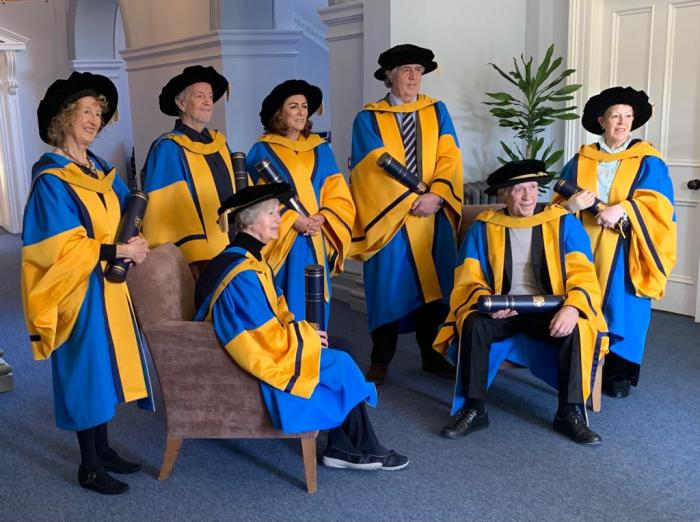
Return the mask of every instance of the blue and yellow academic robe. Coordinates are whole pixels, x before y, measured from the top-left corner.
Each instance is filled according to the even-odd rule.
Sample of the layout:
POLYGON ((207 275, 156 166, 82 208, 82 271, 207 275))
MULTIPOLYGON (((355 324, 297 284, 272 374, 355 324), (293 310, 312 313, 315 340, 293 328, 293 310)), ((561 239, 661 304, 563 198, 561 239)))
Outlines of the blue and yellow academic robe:
POLYGON ((90 153, 98 168, 98 180, 87 175, 61 155, 51 153, 43 155, 33 168, 33 182, 24 214, 22 261, 22 293, 25 316, 35 360, 51 358, 56 422, 59 428, 76 431, 96 426, 112 419, 117 404, 137 400, 141 407, 152 409, 151 388, 140 333, 134 316, 126 283, 112 283, 103 278, 106 262, 100 260, 101 244, 113 244, 128 190, 113 168, 90 153))
POLYGON ((357 209, 350 256, 364 262, 363 272, 370 330, 400 319, 399 332, 413 331, 412 312, 429 302, 442 301, 447 307, 457 255, 456 235, 462 214, 463 188, 461 155, 453 123, 444 103, 420 94, 416 102, 393 106, 385 99, 367 105, 357 116, 353 124, 350 189, 357 209), (405 165, 405 151, 396 113, 416 112, 417 160, 419 177, 429 188, 430 192, 443 198, 444 206, 435 214, 428 217, 417 217, 410 214, 411 207, 418 196, 386 174, 375 162, 385 151, 405 165))
POLYGON ((174 130, 159 137, 151 146, 145 164, 144 190, 149 194, 148 207, 144 218, 143 233, 151 248, 170 242, 174 243, 183 254, 187 263, 211 260, 229 244, 229 236, 218 227, 218 210, 223 202, 235 192, 235 185, 230 155, 225 135, 215 130, 208 131, 213 140, 210 144, 194 141, 176 127, 174 130), (214 175, 211 164, 212 160, 224 163, 227 172, 219 175, 214 175))
POLYGON ((195 320, 211 321, 220 343, 240 367, 260 380, 260 389, 274 427, 288 433, 294 433, 335 428, 341 424, 351 409, 363 401, 376 406, 376 391, 374 384, 365 382, 363 374, 348 354, 338 350, 321 348, 320 339, 313 326, 306 321, 296 321, 288 308, 283 293, 275 287, 273 272, 264 259, 260 261, 240 246, 231 246, 209 264, 206 279, 212 282, 208 288, 198 287, 198 295, 204 296, 198 300, 195 320), (215 275, 209 270, 218 270, 215 275))
POLYGON ((338 169, 330 145, 318 135, 312 134, 307 138, 300 136, 296 142, 278 134, 264 134, 252 147, 247 156, 248 171, 254 183, 262 182, 254 165, 265 159, 269 160, 278 173, 294 188, 298 199, 309 216, 320 213, 326 220, 320 233, 313 236, 299 235, 292 226, 300 214, 285 206, 282 210, 279 237, 264 247, 263 253, 274 272, 277 286, 281 288, 286 298, 290 310, 299 321, 306 318, 305 303, 304 268, 310 264, 321 264, 325 270, 326 329, 329 320, 331 291, 330 276, 341 272, 351 244, 351 228, 355 215, 355 208, 346 181, 338 169))
MULTIPOLYGON (((602 292, 602 306, 610 333, 610 349, 617 355, 636 364, 641 364, 651 312, 651 300, 663 298, 667 279, 676 261, 676 223, 673 205, 673 186, 666 166, 657 150, 647 142, 638 142, 622 152, 612 154, 599 150, 596 145, 583 145, 579 152, 562 170, 562 177, 595 194, 598 190, 597 173, 599 161, 620 161, 610 192, 608 205, 621 204, 627 214, 631 226, 625 239, 616 231, 599 226, 594 215, 586 211, 577 213, 589 236, 594 254, 596 270, 602 292)), ((555 196, 555 202, 562 198, 555 196)))
MULTIPOLYGON (((459 342, 465 320, 472 313, 477 313, 477 299, 483 295, 503 294, 508 228, 540 227, 537 235, 541 235, 547 275, 552 294, 565 296, 564 305, 574 306, 580 312, 578 321, 582 392, 584 402, 589 397, 599 359, 607 353, 607 329, 600 307, 601 298, 588 238, 579 222, 563 208, 554 205, 526 218, 517 218, 506 215, 504 210, 482 212, 470 228, 460 250, 460 264, 454 272, 454 287, 450 300, 450 309, 447 319, 439 331, 434 344, 436 350, 459 366, 459 342)), ((556 350, 550 350, 548 345, 528 338, 526 342, 520 342, 521 335, 492 344, 490 352, 488 386, 492 383, 502 361, 507 358, 513 362, 530 368, 535 375, 556 387, 556 350)), ((458 380, 455 386, 452 413, 460 411, 466 403, 466 398, 459 393, 463 388, 458 380)))

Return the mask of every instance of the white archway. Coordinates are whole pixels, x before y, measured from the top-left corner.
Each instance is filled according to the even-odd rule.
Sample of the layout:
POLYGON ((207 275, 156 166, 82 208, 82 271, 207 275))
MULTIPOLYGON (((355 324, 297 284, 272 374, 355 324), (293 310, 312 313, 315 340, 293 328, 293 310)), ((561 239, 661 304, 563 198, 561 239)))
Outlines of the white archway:
POLYGON ((89 72, 103 75, 111 79, 117 87, 119 95, 118 120, 103 130, 90 149, 113 164, 124 179, 128 180, 133 142, 129 93, 125 64, 118 52, 125 47, 124 27, 120 7, 117 0, 70 0, 68 7, 68 55, 71 67, 74 71, 89 72))

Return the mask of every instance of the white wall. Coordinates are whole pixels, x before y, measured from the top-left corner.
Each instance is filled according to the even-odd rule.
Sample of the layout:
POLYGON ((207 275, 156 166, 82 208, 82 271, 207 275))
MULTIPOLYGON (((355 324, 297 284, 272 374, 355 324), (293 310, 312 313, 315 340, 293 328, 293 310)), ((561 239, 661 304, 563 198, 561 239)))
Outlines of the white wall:
POLYGON ((210 0, 118 0, 124 17, 127 38, 126 42, 129 48, 139 48, 182 39, 210 32, 210 0))
MULTIPOLYGON (((359 1, 336 0, 328 10, 322 10, 324 18, 333 24, 354 11, 360 11, 362 28, 357 40, 346 38, 356 23, 352 20, 341 26, 332 26, 330 34, 339 36, 331 40, 331 54, 348 65, 349 73, 339 64, 331 63, 331 85, 339 90, 334 91, 333 109, 344 114, 334 119, 333 128, 334 135, 349 137, 353 114, 361 108, 361 104, 381 98, 387 89, 372 76, 377 67, 377 59, 381 51, 400 43, 412 43, 433 49, 439 70, 424 77, 422 92, 445 101, 453 118, 463 154, 465 181, 482 179, 499 165, 496 157, 502 153, 498 140, 513 141, 513 132, 499 127, 482 102, 486 101, 485 92, 507 90, 505 82, 487 63, 492 62, 508 69, 512 66, 512 58, 523 53, 538 62, 551 42, 556 43, 558 55, 566 56, 568 5, 564 0, 492 0, 485 2, 458 0, 371 0, 359 1), (351 78, 358 73, 353 53, 358 53, 361 61, 360 78, 351 78), (357 103, 356 91, 362 89, 362 101, 357 103), (351 109, 346 105, 354 100, 355 106, 351 109)), ((563 147, 563 125, 555 125, 548 133, 563 147)), ((336 147, 339 163, 343 164, 350 147, 336 147)))
POLYGON ((130 99, 128 82, 124 63, 117 51, 125 47, 125 35, 122 16, 116 0, 72 0, 75 19, 72 34, 70 30, 71 25, 69 19, 69 49, 74 48, 71 64, 75 70, 84 71, 105 75, 113 81, 117 88, 119 96, 117 120, 103 129, 91 147, 91 150, 114 165, 119 175, 126 181, 129 173, 133 141, 130 99), (92 25, 100 26, 101 30, 96 32, 92 25))
POLYGON ((320 47, 313 41, 305 36, 302 36, 297 47, 299 54, 297 60, 297 78, 306 80, 308 82, 321 88, 324 98, 324 109, 322 116, 316 115, 312 116, 313 126, 314 132, 331 130, 330 79, 328 65, 328 50, 320 47))
MULTIPOLYGON (((0 5, 0 27, 29 38, 26 51, 18 52, 16 58, 18 94, 23 123, 23 137, 26 163, 29 169, 49 147, 41 141, 38 132, 36 110, 47 88, 55 79, 67 77, 70 72, 68 61, 66 41, 66 0, 50 0, 46 2, 10 2, 0 5)), ((16 174, 30 176, 30 172, 16 174)))
POLYGON ((504 81, 487 65, 490 61, 507 67, 511 62, 511 58, 524 51, 526 30, 525 20, 527 3, 522 0, 491 0, 477 3, 460 0, 440 0, 440 9, 421 0, 391 0, 391 44, 412 43, 434 50, 439 67, 437 71, 426 76, 423 81, 423 92, 445 101, 453 119, 462 150, 465 180, 482 179, 498 165, 496 157, 500 151, 499 139, 509 140, 511 133, 499 128, 495 119, 488 112, 488 107, 482 103, 486 98, 483 93, 504 90, 504 81))

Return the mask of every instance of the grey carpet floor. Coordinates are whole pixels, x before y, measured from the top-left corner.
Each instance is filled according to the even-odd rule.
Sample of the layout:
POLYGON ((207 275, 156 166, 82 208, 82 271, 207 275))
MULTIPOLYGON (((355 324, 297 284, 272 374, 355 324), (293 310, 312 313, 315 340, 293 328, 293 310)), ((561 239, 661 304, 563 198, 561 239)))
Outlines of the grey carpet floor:
MULTIPOLYGON (((157 389, 158 413, 143 412, 131 405, 122 406, 110 427, 111 443, 120 453, 144 463, 144 472, 127 478, 132 489, 125 495, 111 499, 79 488, 75 480, 79 455, 75 434, 58 430, 53 422, 50 364, 33 361, 21 313, 19 290, 19 237, 0 233, 0 344, 15 372, 16 390, 0 395, 0 521, 39 520, 505 520, 700 520, 700 342, 700 326, 689 318, 654 312, 640 386, 625 400, 604 399, 603 412, 591 415, 592 426, 605 438, 599 447, 579 447, 550 430, 557 395, 522 369, 500 372, 488 399, 491 428, 456 442, 439 437, 438 430, 448 419, 451 382, 421 373, 417 346, 411 336, 403 336, 387 385, 380 390, 379 406, 369 412, 382 442, 411 456, 411 466, 400 472, 358 472, 318 468, 318 494, 305 493, 300 450, 296 441, 264 440, 189 440, 184 443, 170 480, 156 481, 164 446, 164 413, 157 389)), ((363 369, 368 365, 369 345, 365 316, 335 302, 330 329, 333 343, 350 351, 363 369)))

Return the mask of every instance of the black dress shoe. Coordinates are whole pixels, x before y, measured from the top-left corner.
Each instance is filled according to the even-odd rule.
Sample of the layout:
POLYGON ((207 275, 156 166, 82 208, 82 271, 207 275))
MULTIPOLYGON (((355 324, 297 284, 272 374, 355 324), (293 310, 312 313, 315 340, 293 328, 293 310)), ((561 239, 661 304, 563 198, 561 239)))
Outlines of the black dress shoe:
POLYGON ((376 363, 373 362, 367 372, 365 376, 366 381, 375 383, 376 386, 381 386, 385 381, 386 375, 388 371, 388 364, 376 363))
POLYGON ((129 485, 112 477, 103 469, 88 472, 80 465, 78 473, 78 480, 81 487, 95 491, 101 494, 110 495, 116 495, 124 493, 129 489, 129 485))
POLYGON ((128 461, 120 457, 115 451, 110 449, 108 454, 105 456, 100 455, 100 459, 103 463, 105 470, 111 472, 119 474, 132 474, 138 472, 141 468, 140 464, 128 461))
POLYGON ((573 441, 582 444, 600 444, 602 440, 601 436, 590 429, 586 424, 582 415, 577 411, 568 413, 561 418, 558 413, 555 416, 553 423, 554 430, 568 437, 573 441))
POLYGON ((608 395, 615 398, 624 398, 628 396, 630 392, 631 382, 629 378, 611 378, 606 381, 604 385, 604 392, 608 395))
POLYGON ((448 424, 441 429, 441 436, 448 438, 462 438, 475 431, 486 428, 490 425, 487 412, 479 415, 475 409, 465 409, 457 413, 448 424))

